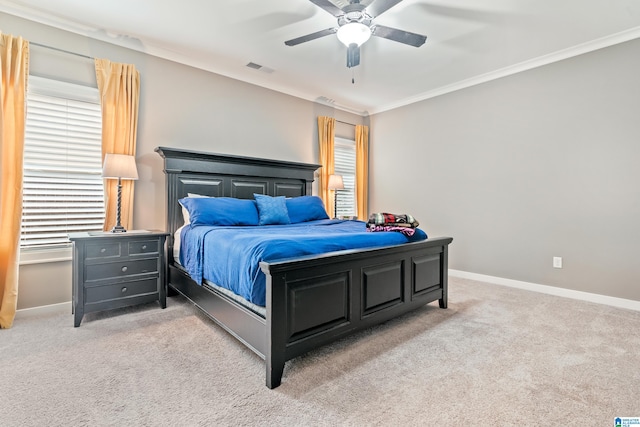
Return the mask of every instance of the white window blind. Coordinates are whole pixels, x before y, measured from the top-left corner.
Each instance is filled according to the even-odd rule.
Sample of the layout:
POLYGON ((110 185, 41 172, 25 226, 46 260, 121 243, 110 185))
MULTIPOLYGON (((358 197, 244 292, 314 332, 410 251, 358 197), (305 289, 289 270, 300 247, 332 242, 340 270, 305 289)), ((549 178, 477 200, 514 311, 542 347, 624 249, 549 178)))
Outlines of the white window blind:
POLYGON ((98 89, 30 76, 28 83, 24 160, 23 207, 21 234, 21 248, 50 247, 69 244, 67 233, 79 231, 98 231, 102 229, 105 214, 103 182, 101 175, 101 112, 98 89))
POLYGON ((355 141, 341 138, 335 138, 334 149, 334 174, 342 175, 345 189, 337 191, 337 217, 356 216, 355 189, 356 154, 355 145, 355 141))

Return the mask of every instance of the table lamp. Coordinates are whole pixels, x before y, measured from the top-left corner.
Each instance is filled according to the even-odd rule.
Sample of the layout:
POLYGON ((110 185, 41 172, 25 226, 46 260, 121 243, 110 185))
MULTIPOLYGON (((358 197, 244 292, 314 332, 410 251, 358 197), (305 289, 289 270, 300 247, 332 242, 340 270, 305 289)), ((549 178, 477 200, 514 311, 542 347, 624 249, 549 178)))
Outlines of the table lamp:
POLYGON ((342 175, 330 174, 328 182, 328 189, 334 191, 334 218, 337 218, 337 191, 344 189, 344 184, 342 175))
POLYGON ((134 156, 122 154, 113 154, 107 153, 105 157, 103 165, 102 177, 109 179, 118 179, 117 208, 116 224, 110 232, 115 233, 126 232, 126 230, 121 224, 121 196, 122 186, 121 181, 122 179, 133 180, 138 180, 138 175, 134 156))

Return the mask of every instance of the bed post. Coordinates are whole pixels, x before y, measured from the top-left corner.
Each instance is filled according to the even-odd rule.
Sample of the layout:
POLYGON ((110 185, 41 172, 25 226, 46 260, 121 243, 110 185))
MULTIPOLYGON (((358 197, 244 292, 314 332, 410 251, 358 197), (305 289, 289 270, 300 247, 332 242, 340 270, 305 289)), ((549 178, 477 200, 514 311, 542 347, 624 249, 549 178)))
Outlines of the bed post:
POLYGON ((440 266, 442 289, 442 297, 439 301, 439 307, 446 310, 448 303, 448 244, 443 245, 443 250, 441 254, 440 266))
POLYGON ((275 277, 272 277, 267 268, 264 268, 261 263, 262 270, 266 276, 266 350, 265 354, 266 370, 266 386, 270 389, 276 388, 280 385, 286 359, 287 321, 287 315, 285 278, 283 274, 279 274, 275 277))

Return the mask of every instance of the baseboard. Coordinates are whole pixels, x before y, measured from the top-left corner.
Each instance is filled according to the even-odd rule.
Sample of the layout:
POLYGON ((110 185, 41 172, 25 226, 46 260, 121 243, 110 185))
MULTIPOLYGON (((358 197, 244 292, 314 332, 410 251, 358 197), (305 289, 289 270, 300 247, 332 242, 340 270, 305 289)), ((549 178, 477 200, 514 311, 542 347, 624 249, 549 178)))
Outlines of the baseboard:
MULTIPOLYGON (((451 269, 448 270, 450 276, 485 282, 493 284, 505 286, 563 297, 580 300, 622 308, 636 311, 640 311, 640 301, 631 300, 574 290, 527 282, 474 273, 451 269)), ((47 314, 67 312, 71 315, 71 301, 67 302, 18 310, 16 313, 16 318, 23 318, 47 314)))
POLYGON ((69 313, 71 315, 72 306, 71 301, 61 303, 35 307, 31 308, 21 309, 16 311, 16 319, 25 318, 49 314, 69 313))
POLYGON ((449 275, 451 276, 490 283, 505 286, 531 291, 579 300, 581 300, 621 308, 640 311, 640 301, 631 300, 603 295, 574 290, 527 282, 462 271, 449 269, 449 275))

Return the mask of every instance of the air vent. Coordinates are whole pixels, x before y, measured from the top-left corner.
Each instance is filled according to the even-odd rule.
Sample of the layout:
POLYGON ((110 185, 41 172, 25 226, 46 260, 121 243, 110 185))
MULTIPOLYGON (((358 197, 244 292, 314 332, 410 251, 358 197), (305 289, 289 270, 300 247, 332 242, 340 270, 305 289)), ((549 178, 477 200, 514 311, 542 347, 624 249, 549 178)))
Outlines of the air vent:
POLYGON ((269 74, 273 72, 274 72, 274 70, 267 67, 262 66, 262 65, 251 62, 249 62, 246 66, 250 68, 264 72, 269 74))
POLYGON ((324 96, 320 96, 317 100, 317 101, 327 105, 332 105, 336 103, 336 101, 335 100, 324 96))

